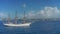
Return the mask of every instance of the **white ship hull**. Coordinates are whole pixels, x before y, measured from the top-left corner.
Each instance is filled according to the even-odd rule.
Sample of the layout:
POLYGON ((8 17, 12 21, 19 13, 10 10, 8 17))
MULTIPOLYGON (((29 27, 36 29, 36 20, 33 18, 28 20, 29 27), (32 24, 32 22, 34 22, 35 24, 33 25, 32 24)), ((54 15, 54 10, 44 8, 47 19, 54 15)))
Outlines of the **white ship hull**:
POLYGON ((32 24, 30 23, 26 23, 16 24, 11 23, 7 24, 3 24, 6 26, 22 26, 20 27, 30 26, 32 24))

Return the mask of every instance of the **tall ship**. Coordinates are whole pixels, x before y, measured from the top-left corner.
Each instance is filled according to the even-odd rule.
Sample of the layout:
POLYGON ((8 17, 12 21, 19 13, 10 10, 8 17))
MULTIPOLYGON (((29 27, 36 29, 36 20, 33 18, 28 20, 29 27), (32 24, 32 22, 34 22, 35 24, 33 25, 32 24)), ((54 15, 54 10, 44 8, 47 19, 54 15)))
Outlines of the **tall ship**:
POLYGON ((17 12, 16 10, 15 19, 14 17, 14 22, 11 22, 11 19, 9 14, 8 17, 7 23, 2 23, 6 26, 17 26, 24 27, 32 25, 31 24, 31 22, 26 22, 27 18, 26 20, 25 14, 25 10, 24 12, 24 16, 22 20, 23 20, 22 23, 17 24, 18 17, 17 16, 17 12))
MULTIPOLYGON (((27 21, 25 14, 25 9, 24 12, 24 16, 22 20, 23 20, 22 23, 17 24, 18 18, 17 14, 18 14, 16 10, 14 21, 14 23, 12 22, 11 21, 10 15, 8 15, 8 20, 7 21, 9 22, 5 23, 2 23, 6 26, 30 26, 31 24, 31 22, 27 22, 26 19, 27 21)), ((23 8, 25 8, 25 4, 24 3, 23 8)), ((17 4, 17 0, 16 1, 16 6, 17 4)), ((17 8, 16 7, 16 9, 17 9, 17 8)))

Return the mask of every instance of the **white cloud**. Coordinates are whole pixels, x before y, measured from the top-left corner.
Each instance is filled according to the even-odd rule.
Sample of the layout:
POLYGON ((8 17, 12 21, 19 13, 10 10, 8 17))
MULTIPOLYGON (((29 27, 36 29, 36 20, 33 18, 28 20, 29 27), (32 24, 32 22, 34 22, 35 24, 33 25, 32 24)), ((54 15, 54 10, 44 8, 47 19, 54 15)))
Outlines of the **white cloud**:
POLYGON ((34 12, 30 12, 26 15, 29 16, 31 18, 59 18, 60 16, 60 10, 56 7, 44 7, 44 9, 40 10, 35 13, 34 12))
POLYGON ((0 12, 0 20, 4 19, 2 18, 7 18, 7 14, 6 13, 0 12))
MULTIPOLYGON (((60 10, 56 7, 45 7, 43 11, 45 13, 41 15, 45 15, 45 18, 55 18, 59 17, 60 13, 60 10)), ((41 10, 40 12, 42 12, 41 10)))
POLYGON ((4 13, 0 13, 0 18, 6 18, 7 16, 8 15, 4 13))
POLYGON ((28 18, 32 18, 37 14, 33 13, 36 11, 30 11, 27 15, 26 13, 26 17, 28 18))
POLYGON ((26 6, 26 4, 23 4, 24 9, 26 6))

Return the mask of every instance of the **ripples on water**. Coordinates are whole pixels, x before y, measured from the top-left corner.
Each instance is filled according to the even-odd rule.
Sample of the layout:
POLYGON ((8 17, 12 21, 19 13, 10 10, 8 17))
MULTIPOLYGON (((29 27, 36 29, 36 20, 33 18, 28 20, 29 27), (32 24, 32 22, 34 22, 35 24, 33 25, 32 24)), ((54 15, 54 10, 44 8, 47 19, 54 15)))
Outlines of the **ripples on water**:
POLYGON ((35 22, 31 24, 31 26, 27 28, 19 27, 6 27, 2 24, 4 23, 0 21, 0 34, 60 34, 60 21, 35 21, 35 22))

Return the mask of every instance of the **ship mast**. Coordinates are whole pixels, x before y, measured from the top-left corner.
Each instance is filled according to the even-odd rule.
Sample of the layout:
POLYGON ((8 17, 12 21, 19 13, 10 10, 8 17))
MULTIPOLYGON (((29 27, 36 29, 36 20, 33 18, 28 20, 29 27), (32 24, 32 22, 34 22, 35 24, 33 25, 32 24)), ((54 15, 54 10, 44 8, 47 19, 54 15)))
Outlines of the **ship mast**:
MULTIPOLYGON (((17 24, 17 18, 18 20, 17 14, 17 10, 15 14, 14 24, 17 24)), ((17 0, 16 1, 16 11, 17 9, 17 0)))
POLYGON ((8 14, 8 25, 10 22, 10 14, 8 14))
POLYGON ((25 12, 24 10, 24 15, 23 20, 24 18, 24 24, 26 22, 25 19, 26 21, 25 12))
POLYGON ((17 11, 16 10, 15 17, 15 24, 17 24, 17 17, 18 19, 17 15, 17 11))
POLYGON ((26 14, 25 9, 26 5, 25 4, 23 5, 24 11, 24 15, 23 20, 25 24, 26 20, 26 17, 25 14, 26 16, 25 12, 26 14))

